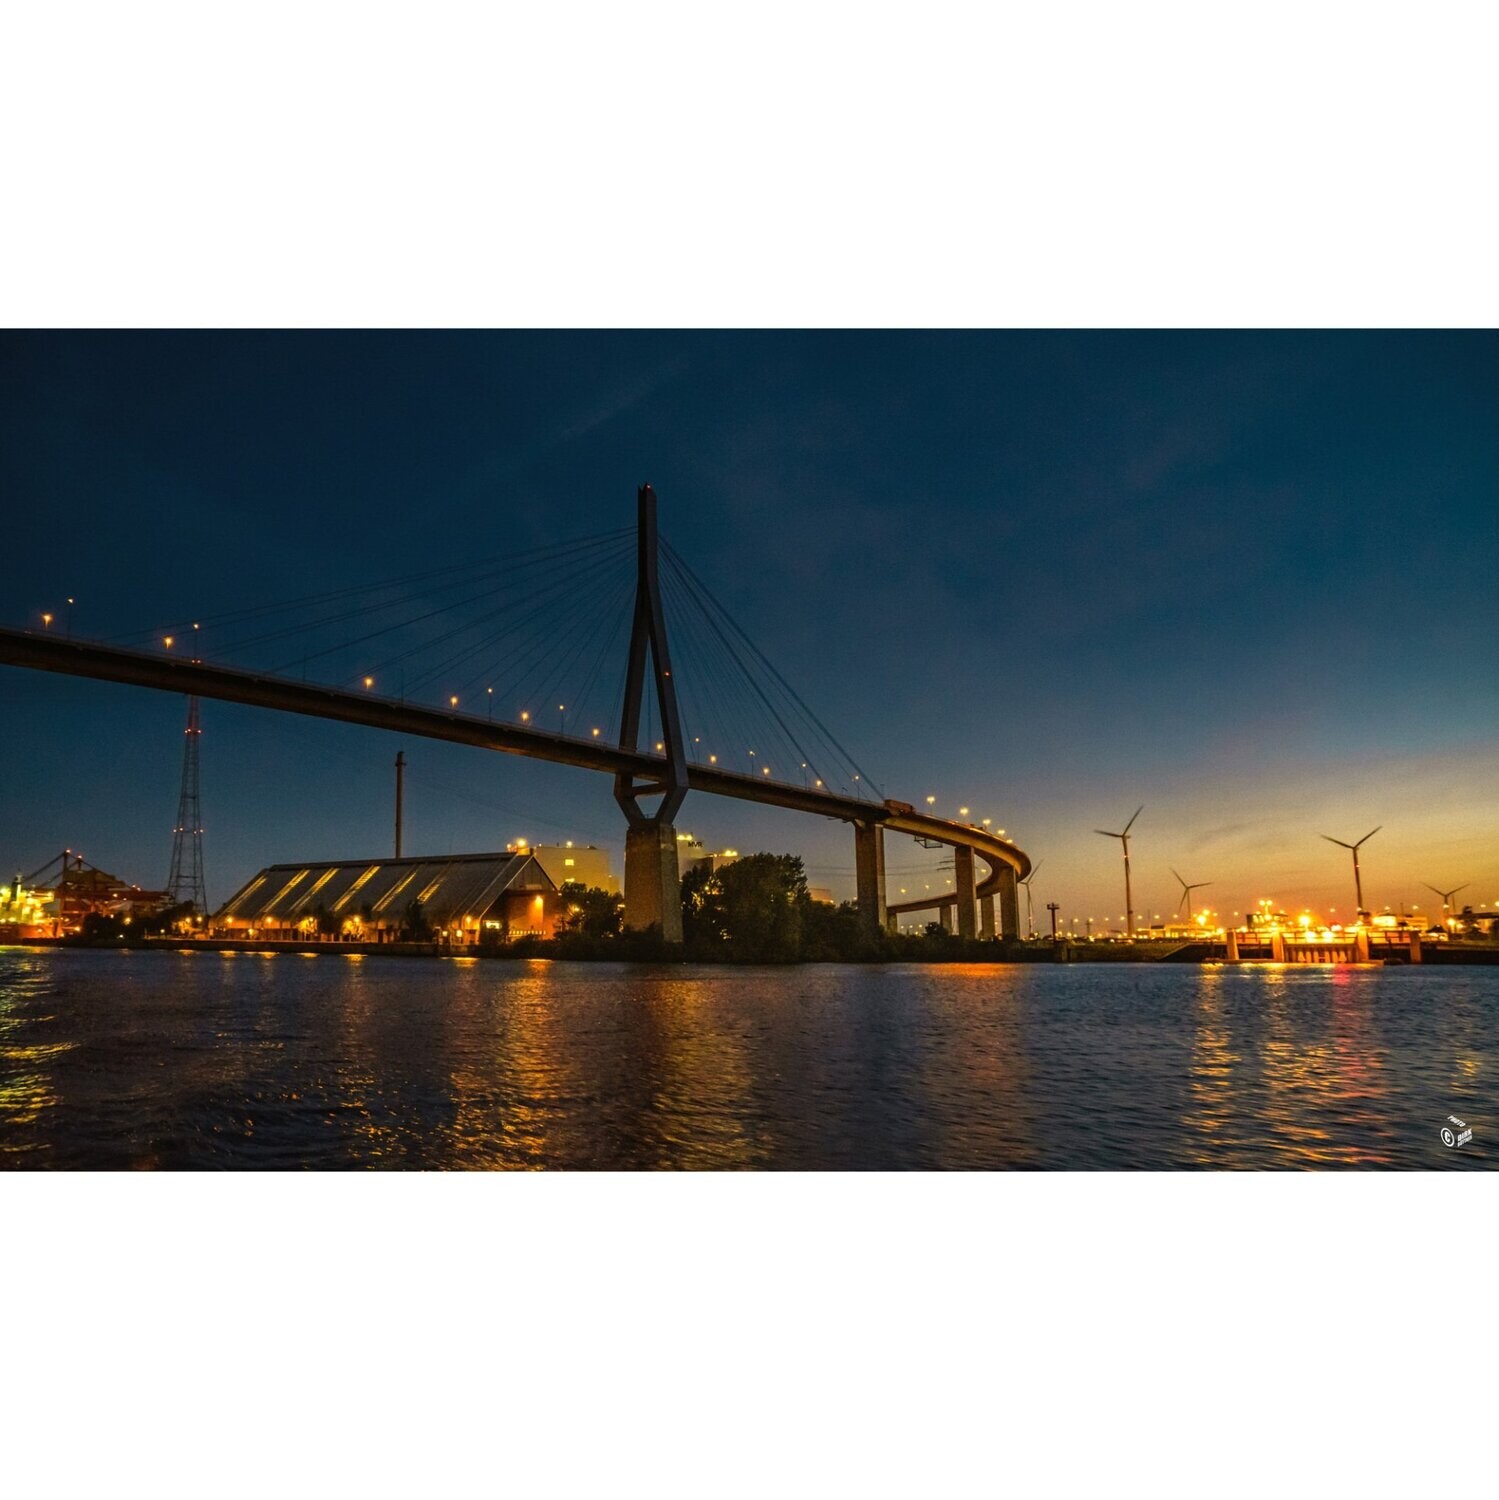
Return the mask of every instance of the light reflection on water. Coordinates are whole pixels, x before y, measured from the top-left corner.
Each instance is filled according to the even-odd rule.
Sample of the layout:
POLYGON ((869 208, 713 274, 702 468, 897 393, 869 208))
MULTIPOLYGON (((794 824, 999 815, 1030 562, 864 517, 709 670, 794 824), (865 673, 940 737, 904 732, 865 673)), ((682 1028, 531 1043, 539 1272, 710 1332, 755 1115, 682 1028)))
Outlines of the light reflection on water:
POLYGON ((548 963, 430 963, 373 957, 357 964, 260 955, 38 951, 0 948, 0 1163, 10 1167, 1117 1168, 1471 1167, 1492 1165, 1499 970, 1079 965, 752 969, 636 968, 548 963), (1438 1129, 1450 1112, 1474 1127, 1474 1142, 1456 1152, 1441 1146, 1438 1129))

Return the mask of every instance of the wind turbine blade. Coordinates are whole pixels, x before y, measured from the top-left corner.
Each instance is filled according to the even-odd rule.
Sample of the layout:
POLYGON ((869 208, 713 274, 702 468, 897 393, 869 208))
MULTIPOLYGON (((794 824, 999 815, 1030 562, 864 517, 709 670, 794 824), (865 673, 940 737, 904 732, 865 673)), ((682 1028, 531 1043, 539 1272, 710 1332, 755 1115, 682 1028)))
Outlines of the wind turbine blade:
POLYGON ((1131 817, 1123 832, 1127 834, 1135 821, 1143 810, 1143 803, 1131 817))
POLYGON ((1187 888, 1187 883, 1173 867, 1168 867, 1173 875, 1184 888, 1187 888))
POLYGON ((1373 829, 1361 839, 1353 847, 1359 847, 1381 829, 1382 824, 1373 829))
POLYGON ((1445 894, 1450 898, 1462 890, 1467 889, 1470 883, 1465 883, 1445 894))
POLYGON ((1123 836, 1121 834, 1108 831, 1095 829, 1095 832, 1103 836, 1119 838, 1123 836))
POLYGON ((1351 849, 1357 846, 1327 835, 1319 835, 1323 838, 1341 847, 1351 849))
POLYGON ((1442 891, 1433 885, 1423 882, 1423 887, 1445 900, 1451 893, 1442 891))

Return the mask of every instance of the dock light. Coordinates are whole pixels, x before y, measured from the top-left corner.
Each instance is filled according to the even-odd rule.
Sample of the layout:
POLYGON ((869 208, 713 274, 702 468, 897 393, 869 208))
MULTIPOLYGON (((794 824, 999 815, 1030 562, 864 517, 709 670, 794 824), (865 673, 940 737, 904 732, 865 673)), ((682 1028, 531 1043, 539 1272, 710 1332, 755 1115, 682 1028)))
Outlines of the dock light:
POLYGON ((50 628, 54 616, 50 613, 44 612, 41 617, 45 628, 50 628))
POLYGON ((169 635, 164 638, 164 646, 167 648, 171 648, 174 643, 174 637, 169 635))
POLYGON ((934 805, 936 800, 934 796, 928 795, 925 800, 929 806, 934 805))
POLYGON ((993 819, 987 818, 982 819, 982 826, 986 828, 990 827, 993 819))
POLYGON ((965 806, 959 808, 960 816, 968 816, 970 809, 965 806))

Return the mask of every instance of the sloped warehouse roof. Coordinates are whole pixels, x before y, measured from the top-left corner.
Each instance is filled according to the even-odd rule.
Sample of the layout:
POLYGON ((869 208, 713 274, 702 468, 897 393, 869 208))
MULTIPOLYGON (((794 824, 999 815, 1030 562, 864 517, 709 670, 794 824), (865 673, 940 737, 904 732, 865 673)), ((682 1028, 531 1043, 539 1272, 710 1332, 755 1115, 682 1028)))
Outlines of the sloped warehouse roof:
POLYGON ((260 871, 215 914, 214 921, 245 921, 257 925, 290 927, 323 906, 335 917, 352 917, 369 908, 374 921, 396 922, 412 899, 420 901, 428 919, 437 925, 453 923, 465 916, 482 917, 503 893, 519 891, 555 891, 557 887, 530 853, 502 853, 378 860, 278 864, 260 871))

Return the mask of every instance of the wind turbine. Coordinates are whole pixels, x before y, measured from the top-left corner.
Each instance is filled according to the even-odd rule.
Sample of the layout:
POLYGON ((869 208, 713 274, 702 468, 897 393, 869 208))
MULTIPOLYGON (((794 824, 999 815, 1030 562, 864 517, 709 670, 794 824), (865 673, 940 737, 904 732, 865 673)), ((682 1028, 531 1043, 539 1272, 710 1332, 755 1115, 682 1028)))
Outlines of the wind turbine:
POLYGON ((1452 915, 1452 907, 1451 898, 1460 891, 1467 888, 1470 883, 1466 883, 1449 891, 1442 891, 1430 884, 1424 883, 1425 888, 1432 891, 1442 899, 1444 921, 1452 915))
POLYGON ((1325 839, 1351 851, 1352 855, 1355 880, 1358 913, 1363 916, 1365 909, 1362 894, 1358 851, 1361 845, 1381 829, 1381 824, 1356 842, 1351 844, 1327 835, 1320 835, 1325 839))
POLYGON ((1035 937, 1033 915, 1031 883, 1041 866, 1042 861, 1037 861, 1026 878, 1018 883, 1025 891, 1027 907, 1027 932, 1030 937, 1035 937))
POLYGON ((1193 916, 1190 897, 1192 891, 1206 887, 1213 882, 1188 883, 1172 868, 1171 872, 1181 885, 1183 893, 1178 909, 1179 916, 1184 905, 1186 911, 1188 923, 1192 922, 1193 916))
POLYGON ((1102 830, 1094 830, 1100 835, 1119 839, 1122 843, 1125 878, 1127 936, 1133 937, 1133 916, 1129 853, 1129 831, 1143 809, 1142 804, 1125 826, 1124 830, 1118 833, 1102 830))

